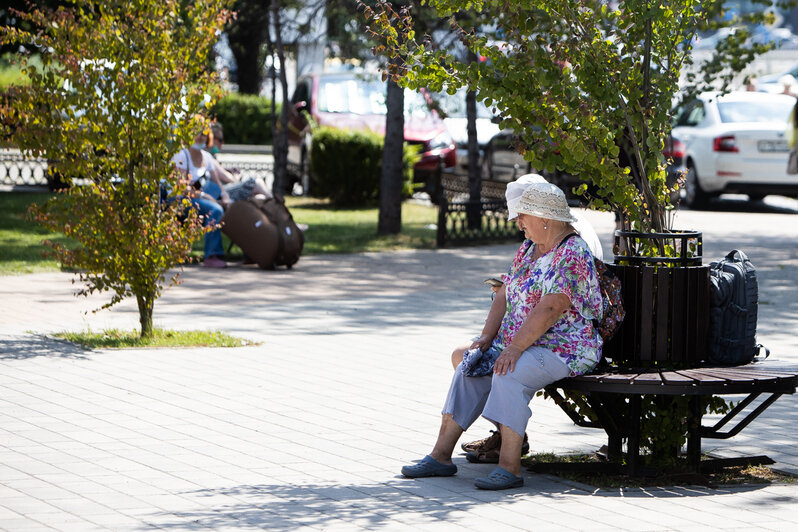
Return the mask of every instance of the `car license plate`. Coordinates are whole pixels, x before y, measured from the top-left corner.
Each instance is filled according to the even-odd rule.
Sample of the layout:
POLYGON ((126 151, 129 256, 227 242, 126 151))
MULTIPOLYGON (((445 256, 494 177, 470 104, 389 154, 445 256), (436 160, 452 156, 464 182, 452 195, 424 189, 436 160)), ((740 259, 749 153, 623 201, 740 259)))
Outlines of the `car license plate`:
POLYGON ((758 150, 761 152, 789 152, 790 150, 787 140, 759 140, 758 143, 758 150))

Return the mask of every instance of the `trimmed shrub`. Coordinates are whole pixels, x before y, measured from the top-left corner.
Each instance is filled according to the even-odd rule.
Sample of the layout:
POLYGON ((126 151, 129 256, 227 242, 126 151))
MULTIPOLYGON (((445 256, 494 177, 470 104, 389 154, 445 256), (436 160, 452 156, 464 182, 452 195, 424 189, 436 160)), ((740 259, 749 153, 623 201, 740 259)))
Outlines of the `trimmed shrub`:
MULTIPOLYGON (((271 100, 260 96, 232 92, 227 94, 216 103, 212 112, 223 127, 225 143, 233 144, 268 145, 272 144, 271 119, 271 100)), ((282 111, 279 104, 275 107, 278 114, 282 111)))
MULTIPOLYGON (((313 131, 310 159, 310 170, 314 180, 312 191, 314 196, 328 197, 334 204, 353 205, 363 205, 378 200, 383 146, 383 137, 375 133, 320 127, 313 131)), ((413 166, 419 159, 417 147, 405 145, 403 160, 404 172, 403 197, 409 197, 413 190, 413 166)))

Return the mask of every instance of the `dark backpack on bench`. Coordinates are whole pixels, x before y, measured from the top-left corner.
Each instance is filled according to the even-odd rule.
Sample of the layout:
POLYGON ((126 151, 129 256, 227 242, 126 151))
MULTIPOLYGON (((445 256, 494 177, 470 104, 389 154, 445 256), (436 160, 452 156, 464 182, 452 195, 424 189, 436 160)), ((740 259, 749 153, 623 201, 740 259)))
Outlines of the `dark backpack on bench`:
POLYGON ((758 286, 756 270, 744 252, 732 249, 723 260, 710 263, 710 319, 707 362, 714 365, 743 365, 751 362, 758 353, 762 346, 755 343, 758 307, 758 286))

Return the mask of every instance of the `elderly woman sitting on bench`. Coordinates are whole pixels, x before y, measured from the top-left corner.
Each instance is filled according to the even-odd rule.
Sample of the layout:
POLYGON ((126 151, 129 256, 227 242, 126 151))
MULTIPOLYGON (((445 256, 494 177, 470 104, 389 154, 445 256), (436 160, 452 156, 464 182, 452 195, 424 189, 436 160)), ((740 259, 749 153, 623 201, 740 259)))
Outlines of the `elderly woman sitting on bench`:
POLYGON ((478 488, 497 490, 523 486, 520 461, 523 438, 531 412, 528 405, 536 391, 565 377, 578 375, 591 371, 601 357, 601 339, 591 320, 601 318, 601 298, 593 258, 587 245, 571 225, 575 220, 560 189, 550 183, 535 183, 528 186, 519 199, 508 207, 519 214, 516 221, 526 238, 519 249, 494 300, 480 336, 471 343, 454 375, 442 413, 442 422, 437 440, 430 454, 416 464, 402 467, 402 475, 411 478, 454 475, 458 469, 452 462, 452 453, 461 434, 481 415, 500 427, 501 445, 498 466, 486 477, 478 478, 475 483, 478 488))

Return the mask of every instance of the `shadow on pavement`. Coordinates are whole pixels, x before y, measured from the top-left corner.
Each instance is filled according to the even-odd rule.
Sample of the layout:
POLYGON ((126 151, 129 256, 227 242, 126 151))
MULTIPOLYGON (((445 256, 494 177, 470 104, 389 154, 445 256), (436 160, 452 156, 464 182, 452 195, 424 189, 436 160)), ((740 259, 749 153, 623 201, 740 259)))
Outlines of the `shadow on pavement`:
POLYGON ((86 355, 90 351, 72 343, 41 335, 28 335, 23 336, 0 338, 0 360, 23 360, 38 357, 55 357, 79 359, 89 359, 86 355))
MULTIPOLYGON (((798 214, 798 207, 789 206, 786 202, 781 205, 766 202, 761 200, 757 201, 752 201, 732 196, 733 197, 723 197, 711 199, 705 208, 699 210, 717 212, 736 212, 759 213, 784 214, 798 214)), ((679 208, 690 209, 687 207, 681 207, 679 208)))
POLYGON ((506 492, 487 492, 474 489, 474 497, 441 489, 437 495, 433 482, 439 479, 429 479, 419 482, 401 481, 402 485, 370 484, 355 485, 301 484, 267 484, 235 486, 231 488, 200 490, 183 495, 245 499, 252 499, 252 503, 244 502, 223 505, 194 512, 172 512, 153 515, 147 518, 150 525, 161 529, 184 530, 243 528, 270 529, 294 529, 304 527, 344 526, 348 522, 366 529, 390 525, 411 512, 424 518, 419 524, 450 520, 459 513, 479 505, 501 503, 510 504, 525 492, 554 499, 576 495, 620 498, 669 499, 751 492, 761 489, 765 485, 752 485, 715 489, 694 486, 682 487, 590 491, 573 487, 566 483, 548 484, 543 492, 536 490, 534 486, 506 492))

